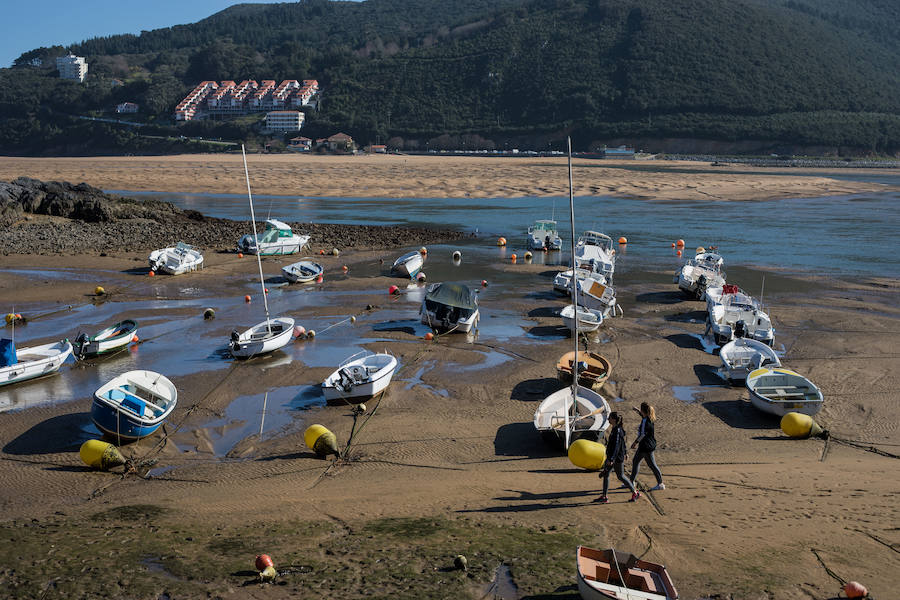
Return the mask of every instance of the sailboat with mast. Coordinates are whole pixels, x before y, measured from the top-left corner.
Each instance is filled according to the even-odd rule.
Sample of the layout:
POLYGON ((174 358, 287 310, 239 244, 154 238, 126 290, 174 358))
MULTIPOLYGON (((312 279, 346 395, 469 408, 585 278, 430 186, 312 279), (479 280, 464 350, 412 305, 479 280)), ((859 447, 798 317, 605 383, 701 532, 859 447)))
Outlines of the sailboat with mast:
MULTIPOLYGON (((260 255, 256 254, 266 318, 264 322, 260 323, 241 333, 237 331, 232 331, 229 347, 231 354, 236 358, 249 358, 256 355, 270 352, 282 348, 291 341, 295 322, 293 318, 281 316, 277 317, 270 317, 260 255)), ((257 233, 254 208, 250 184, 245 151, 242 144, 242 154, 250 208, 254 239, 257 239, 257 233)))
MULTIPOLYGON (((578 319, 574 321, 574 358, 572 362, 573 377, 571 385, 550 395, 539 405, 534 415, 534 427, 548 443, 557 444, 562 443, 566 449, 577 438, 584 437, 597 439, 608 427, 609 404, 602 395, 578 384, 581 367, 582 356, 587 357, 587 353, 579 349, 578 319)), ((569 195, 572 248, 575 249, 575 227, 571 148, 571 140, 568 139, 568 161, 569 195)), ((578 300, 577 286, 572 286, 572 301, 577 314, 578 300)), ((575 267, 575 255, 573 250, 573 270, 575 267)))

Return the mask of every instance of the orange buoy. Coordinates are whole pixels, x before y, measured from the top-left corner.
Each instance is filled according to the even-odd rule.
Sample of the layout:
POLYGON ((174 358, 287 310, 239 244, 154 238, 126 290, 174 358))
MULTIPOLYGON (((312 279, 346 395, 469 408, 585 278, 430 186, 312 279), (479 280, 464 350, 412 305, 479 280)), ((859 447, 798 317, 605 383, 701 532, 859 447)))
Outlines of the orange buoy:
POLYGON ((514 262, 517 260, 517 256, 514 252, 513 254, 511 254, 510 259, 513 263, 514 262))
POLYGON ((136 343, 139 342, 139 338, 137 334, 135 334, 132 339, 132 342, 136 343))
POLYGON ((625 236, 621 236, 618 240, 618 243, 621 244, 627 244, 627 239, 625 236))
POLYGON ((507 242, 506 238, 504 237, 499 237, 497 241, 497 246, 506 246, 507 242))
POLYGON ((676 246, 675 242, 672 242, 671 245, 672 249, 673 248, 676 246))
POLYGON ((679 239, 678 241, 677 239, 676 245, 680 248, 685 246, 685 243, 683 239, 679 239))
POLYGON ((342 268, 343 271, 348 271, 348 267, 347 265, 343 265, 342 268))
POLYGON ((324 249, 320 249, 319 253, 320 255, 324 255, 325 254, 324 249))
POLYGON ((150 270, 148 274, 149 277, 153 277, 155 276, 155 272, 152 270, 150 270))
POLYGON ((247 303, 251 302, 251 296, 249 295, 245 295, 244 299, 247 303))
POLYGON ((676 253, 677 256, 680 257, 682 256, 682 251, 680 250, 679 249, 676 253))
POLYGON ((399 287, 395 285, 391 285, 388 290, 388 293, 392 295, 400 293, 399 292, 399 287))
POLYGON ((855 581, 849 581, 843 587, 843 591, 846 593, 847 597, 852 599, 857 598, 865 598, 868 594, 867 588, 861 584, 855 581))
POLYGON ((244 254, 239 252, 237 256, 239 257, 237 258, 243 258, 244 254))
POLYGON ((429 332, 424 335, 424 339, 427 341, 430 341, 434 339, 434 334, 431 332, 429 332))
POLYGON ((423 247, 420 248, 419 253, 423 255, 427 255, 427 248, 423 246, 423 247))
POLYGON ((274 565, 273 561, 269 555, 263 554, 261 555, 257 555, 255 559, 255 566, 258 571, 262 571, 269 567, 273 567, 274 565))

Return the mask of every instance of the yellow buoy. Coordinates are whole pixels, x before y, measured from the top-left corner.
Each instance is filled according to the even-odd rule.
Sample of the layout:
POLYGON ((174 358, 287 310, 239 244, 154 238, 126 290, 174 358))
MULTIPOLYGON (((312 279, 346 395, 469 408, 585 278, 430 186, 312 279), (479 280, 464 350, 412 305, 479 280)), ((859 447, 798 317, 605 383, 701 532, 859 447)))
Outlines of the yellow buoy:
POLYGON ((497 241, 497 246, 505 246, 507 245, 507 241, 505 237, 499 237, 497 241))
POLYGON ((325 457, 329 454, 338 454, 336 437, 330 430, 319 424, 314 424, 307 428, 304 434, 304 441, 307 447, 314 451, 317 455, 325 457))
POLYGON ((13 323, 16 319, 16 315, 12 313, 8 313, 5 318, 7 324, 9 324, 13 323))
POLYGON ((125 464, 125 459, 114 445, 100 440, 88 440, 82 444, 79 451, 80 457, 84 463, 93 468, 103 470, 107 470, 113 467, 125 464))
POLYGON ((533 258, 533 255, 531 251, 527 251, 524 254, 525 261, 530 260, 533 258))
POLYGON ((105 294, 105 291, 103 287, 99 286, 97 286, 94 291, 95 296, 101 296, 105 294))
POLYGON ((339 249, 335 248, 333 248, 332 251, 332 255, 334 256, 338 256, 340 253, 339 249))
POLYGON ((585 469, 594 471, 602 469, 606 459, 605 445, 584 439, 576 439, 570 446, 568 452, 568 456, 571 463, 576 466, 585 469))
POLYGON ((698 246, 696 250, 696 254, 701 254, 706 252, 705 248, 701 246, 698 246))
POLYGON ((790 437, 795 438, 823 437, 827 437, 828 433, 824 430, 808 415, 795 412, 788 412, 781 419, 780 426, 783 432, 790 437))

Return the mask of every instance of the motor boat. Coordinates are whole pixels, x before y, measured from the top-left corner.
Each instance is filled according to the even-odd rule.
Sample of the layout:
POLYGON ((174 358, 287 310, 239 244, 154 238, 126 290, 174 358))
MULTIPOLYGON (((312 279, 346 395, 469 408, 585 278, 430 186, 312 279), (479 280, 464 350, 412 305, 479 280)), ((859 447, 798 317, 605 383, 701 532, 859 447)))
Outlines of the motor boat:
POLYGON ((698 299, 702 299, 707 288, 725 285, 724 258, 717 253, 704 251, 696 254, 693 258, 688 259, 682 267, 675 273, 674 281, 683 292, 698 299))
POLYGON ((528 228, 527 235, 527 245, 529 249, 538 250, 560 250, 562 243, 557 231, 557 222, 554 220, 536 220, 533 225, 528 228))
POLYGON ((258 245, 255 234, 246 234, 237 242, 238 250, 249 254, 270 255, 287 255, 297 253, 308 244, 311 236, 297 234, 292 231, 289 225, 277 219, 267 219, 265 223, 264 232, 258 236, 258 245))
POLYGON ((573 304, 569 304, 560 311, 560 315, 563 321, 564 326, 574 332, 577 330, 583 333, 590 333, 598 330, 604 319, 603 312, 595 309, 590 309, 580 306, 577 307, 577 324, 576 321, 576 306, 573 304))
POLYGON ((725 379, 731 381, 744 381, 750 372, 763 367, 776 368, 781 366, 780 358, 772 347, 756 340, 741 337, 735 339, 721 347, 719 355, 723 365, 718 372, 725 379))
POLYGON ((604 276, 607 281, 611 281, 615 267, 615 251, 612 238, 604 234, 594 231, 585 231, 578 239, 574 250, 575 266, 587 269, 604 276))
POLYGON ((124 349, 136 338, 138 325, 136 321, 130 319, 126 319, 102 330, 91 337, 84 333, 79 334, 72 345, 74 354, 79 359, 90 358, 114 353, 124 349))
POLYGON ((722 296, 722 302, 711 305, 708 311, 706 335, 712 335, 716 344, 722 346, 734 339, 743 337, 753 339, 772 346, 774 342, 775 331, 768 314, 757 304, 749 302, 733 294, 722 296))
POLYGON ((476 294, 463 284, 453 283, 433 283, 428 286, 420 309, 421 322, 438 331, 447 332, 453 331, 467 333, 475 328, 480 317, 476 294))
POLYGON ((332 373, 325 380, 322 384, 323 393, 327 402, 343 401, 355 403, 368 399, 382 392, 387 388, 398 365, 397 359, 390 353, 375 353, 364 351, 348 358, 332 373))
POLYGON ((159 271, 173 275, 177 275, 203 268, 204 258, 202 253, 195 247, 182 242, 178 242, 175 246, 153 251, 149 256, 148 261, 152 271, 159 271))

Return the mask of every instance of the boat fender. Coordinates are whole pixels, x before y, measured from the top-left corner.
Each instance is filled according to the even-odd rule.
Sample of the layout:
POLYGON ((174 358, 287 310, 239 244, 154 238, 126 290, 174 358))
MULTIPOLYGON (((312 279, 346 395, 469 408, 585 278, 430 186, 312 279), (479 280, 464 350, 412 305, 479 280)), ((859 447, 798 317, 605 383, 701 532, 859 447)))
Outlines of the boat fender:
POLYGON ((455 251, 454 251, 452 255, 452 259, 455 261, 457 261, 461 260, 461 252, 457 250, 455 251))
POLYGON ((100 440, 88 440, 81 445, 79 452, 80 457, 85 464, 93 468, 105 471, 116 466, 125 464, 125 459, 114 445, 100 440))

